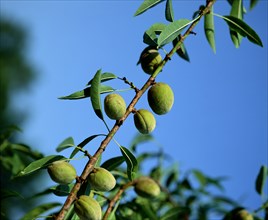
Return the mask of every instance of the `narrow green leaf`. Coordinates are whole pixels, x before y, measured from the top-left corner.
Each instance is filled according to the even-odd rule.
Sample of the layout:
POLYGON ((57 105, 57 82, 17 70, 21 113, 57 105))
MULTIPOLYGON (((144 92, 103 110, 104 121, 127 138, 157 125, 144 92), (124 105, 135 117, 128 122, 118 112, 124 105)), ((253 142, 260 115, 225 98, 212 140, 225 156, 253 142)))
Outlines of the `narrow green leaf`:
MULTIPOLYGON (((109 81, 110 80, 118 78, 117 77, 115 74, 107 72, 106 72, 102 74, 101 75, 101 82, 109 81)), ((87 86, 91 85, 93 79, 91 79, 87 84, 87 86)))
POLYGON ((212 11, 213 13, 213 7, 211 7, 211 12, 205 15, 204 18, 204 25, 205 35, 208 42, 214 53, 216 53, 215 35, 214 21, 214 17, 212 11))
POLYGON ((102 164, 101 167, 105 168, 106 170, 111 171, 113 170, 122 164, 125 160, 123 156, 117 156, 119 157, 114 157, 109 159, 102 164))
POLYGON ((261 40, 257 33, 248 25, 242 20, 238 18, 231 16, 222 16, 216 15, 222 18, 226 21, 229 26, 229 28, 237 32, 243 36, 243 37, 247 37, 249 41, 262 47, 263 47, 262 41, 261 40))
POLYGON ((165 13, 165 17, 167 21, 173 22, 174 20, 174 13, 172 4, 172 0, 167 0, 166 2, 165 13))
POLYGON ((263 192, 265 185, 268 174, 268 171, 267 166, 262 165, 260 169, 255 182, 255 188, 257 192, 259 195, 263 195, 263 192))
POLYGON ((100 97, 100 84, 101 74, 101 70, 98 70, 93 78, 92 83, 91 81, 91 86, 90 95, 92 106, 96 115, 102 120, 104 120, 102 112, 102 107, 100 97))
POLYGON ((21 220, 31 220, 36 219, 43 213, 47 211, 56 207, 61 206, 61 203, 53 202, 55 203, 51 203, 43 204, 35 208, 22 217, 21 220))
POLYGON ((130 145, 130 149, 135 152, 137 147, 137 145, 141 144, 142 143, 150 141, 154 141, 154 137, 150 134, 145 135, 138 133, 133 139, 130 145))
MULTIPOLYGON (((74 100, 86 98, 91 96, 90 95, 91 87, 88 87, 80 91, 75 92, 67 96, 58 97, 60 98, 58 99, 67 100, 74 100)), ((104 85, 100 85, 100 94, 101 94, 112 92, 116 90, 112 88, 112 87, 104 85)))
POLYGON ((58 155, 51 155, 35 161, 31 163, 15 177, 18 177, 28 175, 34 172, 47 167, 50 164, 55 161, 66 159, 64 156, 58 155))
POLYGON ((127 164, 127 174, 130 181, 131 181, 135 178, 136 172, 138 168, 138 164, 137 160, 133 154, 126 148, 122 146, 120 146, 120 149, 123 156, 127 164))
POLYGON ((144 0, 143 2, 137 10, 134 15, 135 16, 139 15, 143 13, 149 9, 155 6, 163 1, 164 0, 144 0))
POLYGON ((189 213, 189 209, 185 207, 173 207, 171 208, 164 214, 163 215, 160 219, 161 220, 172 220, 183 219, 183 216, 185 216, 185 214, 189 213))
MULTIPOLYGON (((97 137, 100 136, 107 136, 104 134, 96 134, 98 135, 93 135, 89 137, 84 140, 79 144, 77 146, 80 148, 82 148, 92 140, 97 137)), ((74 157, 79 151, 78 147, 77 149, 76 147, 71 154, 70 157, 70 159, 74 157)))
POLYGON ((1 200, 2 200, 12 197, 19 197, 23 199, 25 198, 17 192, 12 190, 6 189, 1 189, 1 200))
MULTIPOLYGON (((185 60, 189 62, 190 62, 190 59, 184 43, 182 43, 180 47, 176 52, 179 56, 180 57, 185 60)), ((174 47, 178 42, 179 40, 179 37, 176 37, 172 42, 174 47)))
POLYGON ((204 175, 201 171, 197 170, 192 170, 192 172, 195 177, 199 182, 202 188, 203 187, 206 185, 207 181, 206 177, 204 175))
POLYGON ((163 46, 168 43, 173 41, 181 32, 184 28, 185 28, 190 24, 193 22, 187 19, 180 19, 182 20, 177 20, 173 22, 172 22, 168 25, 167 25, 159 36, 158 38, 158 42, 157 42, 159 47, 163 46))
POLYGON ((15 150, 25 154, 26 155, 36 160, 39 159, 43 158, 43 154, 37 151, 34 151, 31 147, 24 144, 11 144, 13 150, 15 150))
POLYGON ((162 23, 157 23, 153 24, 144 34, 143 37, 143 42, 149 45, 154 46, 158 46, 157 43, 157 35, 158 35, 162 32, 166 25, 162 23))
POLYGON ((62 197, 68 196, 71 190, 72 190, 73 184, 69 184, 71 185, 58 185, 50 188, 51 192, 57 196, 62 197))
POLYGON ((100 166, 102 159, 102 153, 98 158, 95 164, 95 167, 100 167, 100 166))
MULTIPOLYGON (((240 19, 243 20, 243 4, 242 0, 237 0, 232 2, 232 6, 230 15, 232 16, 240 19)), ((242 38, 242 36, 237 32, 231 29, 230 30, 230 35, 233 42, 236 48, 239 48, 242 38)))
POLYGON ((251 10, 255 7, 259 0, 250 0, 250 10, 251 10))
POLYGON ((69 137, 67 138, 63 141, 57 146, 56 151, 59 152, 63 150, 68 148, 73 147, 75 146, 74 141, 72 137, 69 137))

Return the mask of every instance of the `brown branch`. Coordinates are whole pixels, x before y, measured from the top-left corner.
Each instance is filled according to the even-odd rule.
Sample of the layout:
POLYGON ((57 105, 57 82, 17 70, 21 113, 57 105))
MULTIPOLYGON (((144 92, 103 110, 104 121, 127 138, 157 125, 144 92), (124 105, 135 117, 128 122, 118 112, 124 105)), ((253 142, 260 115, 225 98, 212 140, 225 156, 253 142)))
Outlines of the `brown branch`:
POLYGON ((112 211, 116 202, 120 199, 121 195, 126 191, 126 189, 134 185, 135 185, 136 181, 136 180, 129 182, 121 186, 117 193, 115 195, 112 200, 110 200, 108 207, 104 215, 102 220, 107 220, 109 216, 109 215, 112 211))
POLYGON ((88 162, 85 167, 80 177, 80 181, 77 181, 71 191, 58 215, 56 216, 55 220, 63 220, 67 211, 75 200, 78 192, 90 173, 93 169, 96 162, 99 157, 103 152, 109 143, 120 127, 129 115, 134 109, 134 107, 138 101, 141 97, 152 84, 157 76, 162 70, 165 65, 179 48, 187 36, 191 34, 194 28, 203 16, 210 11, 211 6, 215 3, 215 0, 207 0, 207 4, 205 8, 201 11, 199 16, 190 26, 184 34, 179 41, 173 48, 166 56, 165 58, 155 71, 149 78, 141 89, 137 92, 135 96, 132 100, 127 108, 125 115, 121 119, 116 122, 111 130, 101 143, 98 149, 88 162))

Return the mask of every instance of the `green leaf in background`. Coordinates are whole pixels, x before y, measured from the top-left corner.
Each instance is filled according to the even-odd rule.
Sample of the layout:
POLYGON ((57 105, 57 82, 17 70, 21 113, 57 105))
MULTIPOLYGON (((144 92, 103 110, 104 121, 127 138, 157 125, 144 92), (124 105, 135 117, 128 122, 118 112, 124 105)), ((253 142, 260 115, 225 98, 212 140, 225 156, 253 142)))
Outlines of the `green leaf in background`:
POLYGON ((19 197, 23 199, 25 198, 17 192, 13 190, 5 189, 1 189, 0 194, 1 192, 1 200, 2 200, 12 197, 19 197))
POLYGON ((174 13, 172 4, 172 0, 167 0, 166 2, 165 13, 165 17, 167 21, 173 22, 174 20, 174 13))
POLYGON ((100 84, 101 74, 101 70, 98 70, 94 76, 92 80, 91 85, 90 95, 92 106, 96 115, 102 120, 104 120, 102 110, 101 100, 100 97, 100 84))
POLYGON ((141 144, 142 143, 150 141, 154 141, 154 137, 150 134, 143 135, 143 134, 138 133, 133 139, 130 145, 130 149, 135 152, 136 151, 137 145, 141 144))
POLYGON ((200 183, 201 187, 204 187, 205 186, 207 182, 207 178, 205 176, 201 171, 195 169, 193 170, 192 171, 192 172, 194 176, 198 181, 200 183))
POLYGON ((255 7, 259 0, 250 0, 250 10, 251 10, 255 7))
MULTIPOLYGON (((109 81, 110 80, 118 78, 117 77, 115 74, 107 72, 106 72, 102 74, 101 75, 101 82, 109 81)), ((87 84, 87 86, 91 85, 93 79, 91 79, 87 84)))
POLYGON ((265 185, 268 174, 268 171, 267 166, 262 165, 260 169, 255 182, 255 188, 257 192, 259 195, 263 195, 263 192, 265 185))
POLYGON ((216 53, 215 35, 214 20, 213 11, 213 7, 211 7, 211 12, 206 14, 205 13, 204 20, 204 25, 205 35, 208 42, 214 53, 216 53))
POLYGON ((173 22, 172 22, 168 25, 165 28, 159 36, 158 38, 158 42, 157 42, 159 47, 163 46, 168 43, 173 41, 181 32, 184 28, 185 28, 190 24, 193 22, 187 19, 180 19, 182 20, 177 20, 173 22))
POLYGON ((102 167, 109 171, 112 171, 113 170, 122 164, 125 160, 123 156, 117 156, 119 157, 114 157, 109 159, 104 162, 101 166, 102 167))
POLYGON ((55 161, 66 159, 64 156, 58 155, 52 155, 45 157, 41 159, 35 161, 31 163, 23 170, 15 177, 18 177, 28 175, 34 172, 47 167, 50 164, 55 161))
POLYGON ((262 41, 261 40, 257 33, 248 25, 242 20, 238 18, 231 16, 224 16, 213 14, 225 20, 231 29, 237 32, 243 36, 243 37, 247 37, 249 41, 262 47, 263 47, 262 41))
POLYGON ((149 9, 155 6, 163 1, 164 0, 144 0, 143 2, 137 10, 134 15, 135 16, 139 15, 143 13, 149 9))
POLYGON ((162 23, 157 23, 153 24, 144 34, 143 37, 143 42, 149 45, 154 46, 158 46, 157 43, 157 35, 158 35, 162 32, 166 25, 162 23))
POLYGON ((67 138, 63 141, 57 146, 56 151, 59 152, 63 150, 68 148, 73 147, 75 146, 74 141, 72 137, 69 137, 67 138))
POLYGON ((62 205, 61 203, 53 202, 55 203, 51 203, 43 204, 35 208, 22 217, 21 220, 29 220, 38 219, 39 216, 43 213, 49 210, 62 205))
POLYGON ((138 168, 138 164, 137 160, 133 154, 126 148, 122 146, 120 146, 120 149, 123 156, 127 164, 127 174, 130 181, 131 181, 135 178, 136 172, 138 168))
MULTIPOLYGON (((92 140, 97 137, 100 136, 107 136, 104 134, 98 134, 90 136, 84 140, 79 144, 77 146, 81 148, 82 148, 92 140)), ((76 147, 71 154, 70 157, 70 159, 74 157, 79 151, 78 147, 77 149, 76 147)))
POLYGON ((173 207, 166 211, 166 213, 159 219, 162 220, 171 220, 184 219, 185 214, 187 214, 187 216, 190 212, 189 208, 183 207, 173 207))
MULTIPOLYGON (((183 42, 180 47, 176 52, 179 56, 180 57, 185 60, 189 62, 190 62, 190 59, 188 53, 184 44, 183 42)), ((178 42, 179 40, 179 37, 176 37, 172 42, 174 47, 178 42)))
MULTIPOLYGON (((74 100, 86 98, 90 97, 90 95, 91 87, 88 87, 80 91, 78 91, 66 96, 59 97, 59 99, 66 100, 74 100)), ((104 85, 100 85, 100 94, 101 94, 112 92, 116 90, 112 88, 112 87, 104 85)))
POLYGON ((35 151, 29 146, 24 144, 11 144, 11 148, 14 150, 18 151, 25 154, 26 155, 36 160, 39 159, 41 159, 43 156, 44 155, 37 151, 35 151))
MULTIPOLYGON (((243 4, 242 0, 237 0, 232 2, 232 6, 230 15, 232 16, 240 19, 243 20, 243 4)), ((239 48, 242 38, 242 36, 237 32, 231 29, 230 28, 230 32, 231 38, 236 48, 239 48)))

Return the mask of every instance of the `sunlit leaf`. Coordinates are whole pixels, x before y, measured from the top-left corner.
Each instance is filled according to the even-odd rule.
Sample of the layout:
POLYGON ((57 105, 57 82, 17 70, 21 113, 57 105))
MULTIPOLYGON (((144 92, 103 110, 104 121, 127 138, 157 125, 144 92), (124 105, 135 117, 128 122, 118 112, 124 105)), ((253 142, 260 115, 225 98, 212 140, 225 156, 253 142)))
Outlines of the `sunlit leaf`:
MULTIPOLYGON (((190 59, 188 53, 184 44, 183 42, 180 47, 176 52, 181 58, 189 62, 190 62, 190 59)), ((174 47, 178 42, 179 40, 179 37, 176 37, 172 42, 174 47)))
POLYGON ((61 206, 61 203, 53 202, 55 203, 51 203, 43 204, 35 208, 22 217, 21 220, 29 220, 36 219, 43 213, 47 211, 56 207, 61 206))
POLYGON ((242 20, 238 18, 231 16, 218 16, 224 19, 227 23, 231 29, 237 32, 243 36, 243 37, 247 37, 249 41, 262 47, 263 47, 262 41, 261 40, 256 32, 248 25, 242 20))
MULTIPOLYGON (((78 91, 66 96, 59 97, 59 99, 66 100, 74 100, 86 98, 90 97, 90 95, 91 87, 88 87, 80 91, 78 91)), ((100 85, 100 94, 101 94, 112 92, 116 90, 112 88, 112 87, 104 85, 100 85)))
POLYGON ((162 23, 156 23, 154 24, 144 33, 143 38, 143 42, 149 45, 153 46, 157 46, 157 35, 158 35, 162 32, 166 25, 162 23))
POLYGON ((136 172, 138 168, 138 164, 137 160, 133 154, 126 148, 122 146, 120 146, 120 148, 122 155, 124 158, 127 164, 127 174, 130 181, 131 181, 135 178, 136 172))
POLYGON ((149 9, 155 6, 163 1, 164 0, 144 0, 143 2, 137 10, 134 15, 135 16, 139 15, 143 13, 149 9))
POLYGON ((167 0, 166 2, 165 13, 165 17, 167 21, 173 22, 174 20, 174 13, 172 4, 172 0, 167 0))
MULTIPOLYGON (((101 73, 101 77, 100 81, 103 82, 108 81, 114 79, 118 78, 117 77, 115 74, 107 72, 106 72, 102 74, 101 73)), ((91 84, 93 79, 91 79, 87 84, 87 86, 91 84)))
POLYGON ((214 17, 212 11, 213 13, 213 7, 211 7, 211 12, 207 14, 205 14, 204 19, 204 26, 205 34, 206 38, 214 53, 216 53, 215 35, 214 22, 214 17))
POLYGON ((255 188, 258 194, 262 195, 263 193, 263 192, 265 185, 268 174, 268 171, 267 166, 262 165, 260 169, 255 182, 255 188))
POLYGON ((56 151, 59 152, 63 150, 68 148, 73 147, 75 146, 74 141, 72 137, 69 137, 67 138, 63 141, 57 146, 56 151))
POLYGON ((16 176, 18 177, 28 175, 34 172, 47 167, 50 164, 55 161, 66 159, 64 156, 58 155, 51 155, 35 161, 31 163, 23 170, 16 176))
MULTIPOLYGON (((77 146, 80 148, 82 148, 92 140, 97 137, 100 136, 107 136, 104 134, 98 134, 90 136, 84 140, 79 144, 77 146)), ((77 149, 76 147, 71 154, 70 157, 70 159, 74 157, 79 151, 78 147, 77 149)))
POLYGON ((96 115, 102 120, 104 120, 102 111, 102 107, 100 97, 100 84, 101 74, 101 70, 98 70, 94 76, 92 81, 91 84, 90 96, 91 100, 92 106, 96 115))
MULTIPOLYGON (((232 2, 232 6, 230 15, 232 16, 240 19, 243 20, 243 4, 242 0, 237 0, 232 2)), ((236 48, 238 48, 240 45, 242 38, 242 36, 237 32, 231 29, 230 28, 230 32, 231 38, 236 48)))
POLYGON ((119 157, 114 157, 109 159, 102 164, 101 167, 102 167, 110 171, 114 170, 116 168, 122 164, 125 160, 123 156, 117 156, 119 157))
POLYGON ((164 45, 168 43, 173 41, 181 32, 184 28, 185 28, 190 24, 193 22, 187 19, 180 19, 182 20, 177 20, 173 22, 172 22, 164 28, 164 29, 161 33, 158 38, 158 42, 157 42, 159 47, 164 45))

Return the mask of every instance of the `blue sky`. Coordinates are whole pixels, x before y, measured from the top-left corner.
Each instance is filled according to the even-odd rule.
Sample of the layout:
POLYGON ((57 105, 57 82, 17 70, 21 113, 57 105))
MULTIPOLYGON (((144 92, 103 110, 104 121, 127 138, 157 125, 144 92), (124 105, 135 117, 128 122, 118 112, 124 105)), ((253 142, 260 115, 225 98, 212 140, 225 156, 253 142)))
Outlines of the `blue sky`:
MULTIPOLYGON (((173 88, 175 96, 174 106, 169 114, 162 116, 156 116, 157 126, 153 134, 168 154, 172 155, 173 161, 178 163, 181 170, 185 171, 194 167, 213 177, 220 176, 231 177, 225 182, 226 194, 252 210, 258 207, 261 202, 254 189, 254 181, 260 166, 267 163, 267 8, 267 0, 261 0, 254 10, 250 11, 248 0, 244 6, 249 10, 244 19, 258 34, 262 40, 264 47, 259 47, 244 39, 239 49, 235 48, 231 41, 227 26, 223 20, 215 17, 217 54, 213 53, 204 37, 202 21, 194 31, 198 34, 188 37, 185 42, 191 61, 189 64, 175 55, 156 80, 167 83, 173 88)), ((77 144, 90 135, 105 132, 105 127, 94 114, 89 100, 71 101, 61 101, 56 98, 84 88, 85 84, 90 80, 98 69, 116 74, 121 77, 125 76, 139 88, 148 77, 136 63, 145 45, 142 41, 143 32, 154 23, 159 22, 166 23, 164 16, 164 3, 137 17, 132 17, 142 1, 9 1, 1 0, 0 12, 23 24, 30 31, 29 58, 38 71, 38 78, 28 92, 13 101, 18 108, 27 109, 30 116, 24 125, 21 139, 47 155, 56 153, 55 148, 66 137, 72 136, 77 144)), ((192 14, 204 1, 174 1, 175 19, 187 18, 191 19, 192 14)), ((115 136, 122 146, 128 146, 136 132, 131 116, 115 136)), ((217 14, 228 15, 230 10, 227 1, 217 1, 214 10, 217 14)), ((118 147, 111 142, 103 157, 104 159, 121 154, 118 147)), ((149 108, 145 95, 135 107, 139 108, 149 108)), ((122 94, 128 104, 134 94, 131 90, 122 94)), ((127 88, 122 82, 111 82, 112 86, 119 89, 127 88)), ((145 150, 154 151, 155 145, 144 145, 145 150)), ((97 149, 98 140, 90 145, 92 152, 97 149)), ((81 170, 81 166, 85 161, 78 161, 77 168, 81 170)), ((166 51, 170 50, 171 46, 165 46, 166 51)), ((107 120, 111 127, 114 122, 107 120)))

